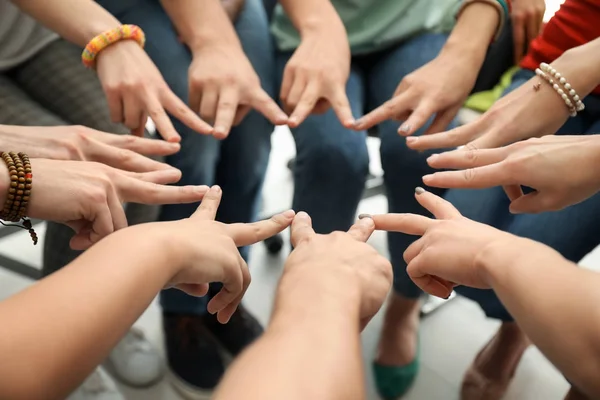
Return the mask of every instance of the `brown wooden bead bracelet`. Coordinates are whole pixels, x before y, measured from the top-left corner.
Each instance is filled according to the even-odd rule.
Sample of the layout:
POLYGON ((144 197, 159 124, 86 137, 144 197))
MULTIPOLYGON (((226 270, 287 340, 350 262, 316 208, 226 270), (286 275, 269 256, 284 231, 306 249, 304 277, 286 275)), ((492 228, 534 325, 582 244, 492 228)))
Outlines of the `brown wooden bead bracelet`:
POLYGON ((28 156, 24 153, 2 152, 0 155, 8 169, 10 180, 6 201, 0 214, 0 219, 16 223, 21 222, 23 225, 15 224, 5 224, 0 221, 3 225, 20 227, 29 231, 31 237, 34 245, 38 242, 37 236, 32 227, 31 221, 27 217, 27 208, 31 193, 32 185, 32 173, 31 164, 28 156))

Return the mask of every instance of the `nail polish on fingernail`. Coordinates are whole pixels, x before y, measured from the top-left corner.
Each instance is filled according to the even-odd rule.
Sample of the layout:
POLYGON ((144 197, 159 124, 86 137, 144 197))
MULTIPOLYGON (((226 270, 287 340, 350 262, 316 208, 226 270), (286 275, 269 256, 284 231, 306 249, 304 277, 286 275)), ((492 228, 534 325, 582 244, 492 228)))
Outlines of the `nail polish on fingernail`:
POLYGON ((407 124, 403 124, 398 130, 398 132, 405 133, 406 133, 410 132, 411 126, 407 124))
POLYGON ((416 187, 415 189, 415 193, 418 195, 425 193, 425 190, 421 187, 416 187))
POLYGON ((294 210, 288 210, 284 212, 283 211, 282 215, 287 218, 291 218, 295 216, 295 214, 294 210))
POLYGON ((358 219, 363 219, 368 218, 372 219, 372 215, 364 213, 358 216, 358 219))

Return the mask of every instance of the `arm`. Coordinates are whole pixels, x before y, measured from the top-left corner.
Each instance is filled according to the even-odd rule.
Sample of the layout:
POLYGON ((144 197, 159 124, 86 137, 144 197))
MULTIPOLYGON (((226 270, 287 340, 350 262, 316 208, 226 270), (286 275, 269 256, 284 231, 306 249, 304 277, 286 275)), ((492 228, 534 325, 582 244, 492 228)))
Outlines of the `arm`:
POLYGON ((63 398, 95 368, 146 308, 178 268, 179 255, 166 250, 169 246, 156 246, 156 243, 164 239, 158 231, 139 226, 115 233, 82 255, 67 267, 20 293, 0 303, 0 319, 4 328, 0 340, 0 351, 4 360, 0 365, 0 397, 9 399, 44 398, 63 398), (39 339, 42 331, 44 340, 39 339))
POLYGON ((505 246, 491 245, 482 252, 479 258, 480 267, 491 286, 523 330, 557 368, 580 390, 592 398, 600 396, 600 319, 600 274, 580 268, 564 259, 560 254, 543 245, 523 239, 516 239, 525 245, 509 248, 505 246))
POLYGON ((217 44, 221 43, 241 47, 239 40, 231 22, 220 0, 208 0, 200 2, 195 0, 161 0, 161 3, 173 22, 179 34, 185 43, 193 53, 203 46, 217 44))
POLYGON ((342 296, 338 297, 323 295, 339 284, 328 275, 322 280, 311 280, 309 285, 300 284, 304 277, 299 281, 287 275, 282 281, 278 290, 275 308, 271 322, 265 334, 249 349, 245 352, 228 371, 214 400, 244 399, 249 400, 272 400, 281 399, 284 392, 286 400, 320 399, 325 400, 347 400, 364 398, 364 387, 358 321, 358 311, 357 302, 348 301, 342 296))
POLYGON ((34 0, 12 0, 13 3, 23 11, 47 27, 66 39, 84 48, 89 41, 99 34, 119 26, 120 22, 107 11, 95 2, 90 0, 66 0, 56 1, 34 0), (81 16, 87 16, 82 19, 81 16))
POLYGON ((222 5, 229 17, 232 22, 236 21, 245 4, 245 0, 221 0, 222 5))
POLYGON ((333 6, 329 0, 307 0, 303 1, 291 0, 279 0, 279 2, 300 34, 303 38, 307 35, 318 32, 322 29, 333 24, 338 27, 341 25, 345 32, 342 22, 333 6))

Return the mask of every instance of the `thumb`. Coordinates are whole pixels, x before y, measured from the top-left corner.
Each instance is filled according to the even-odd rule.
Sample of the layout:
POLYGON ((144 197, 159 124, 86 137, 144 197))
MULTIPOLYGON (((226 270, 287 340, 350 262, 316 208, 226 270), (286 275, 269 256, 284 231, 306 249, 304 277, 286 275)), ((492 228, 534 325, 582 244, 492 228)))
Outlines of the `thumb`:
POLYGON ((312 222, 310 217, 307 213, 303 212, 299 212, 295 217, 292 223, 291 228, 291 240, 292 246, 296 247, 302 242, 311 238, 315 233, 312 227, 312 222))

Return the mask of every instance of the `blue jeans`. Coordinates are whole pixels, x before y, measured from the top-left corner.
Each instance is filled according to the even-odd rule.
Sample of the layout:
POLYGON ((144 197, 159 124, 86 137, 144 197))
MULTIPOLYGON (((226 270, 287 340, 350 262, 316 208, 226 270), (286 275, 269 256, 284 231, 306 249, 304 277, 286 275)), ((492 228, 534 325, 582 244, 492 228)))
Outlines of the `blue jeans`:
MULTIPOLYGON (((220 184, 224 192, 217 218, 221 222, 249 222, 256 219, 271 146, 270 139, 274 126, 259 113, 251 111, 240 125, 233 128, 228 138, 222 141, 196 133, 174 118, 173 124, 182 137, 181 152, 167 158, 169 164, 181 170, 183 175, 180 185, 220 184)), ((175 94, 187 103, 188 99, 188 69, 193 58, 186 46, 180 43, 171 21, 157 0, 99 0, 98 2, 124 23, 135 24, 143 29, 147 37, 146 50, 175 94)), ((243 49, 261 80, 264 90, 271 95, 275 93, 274 71, 275 59, 266 14, 261 0, 247 0, 235 24, 243 49)), ((189 296, 175 289, 170 289, 161 293, 161 304, 165 312, 201 314, 206 313, 207 299, 189 296)), ((162 208, 160 220, 164 221, 177 220, 189 217, 196 208, 197 204, 167 205, 162 208)), ((247 249, 241 249, 242 255, 247 257, 247 249)))
MULTIPOLYGON (((573 262, 578 262, 600 243, 600 195, 596 195, 583 202, 560 211, 537 214, 513 215, 508 212, 509 201, 501 187, 479 190, 448 190, 445 195, 446 199, 454 204, 463 215, 469 218, 495 227, 516 235, 532 239, 545 244, 560 252, 563 256, 573 262)), ((576 117, 569 119, 556 134, 592 134, 600 132, 600 96, 590 95, 585 100, 586 109, 576 117)), ((511 322, 511 317, 493 291, 460 287, 456 290, 461 294, 479 303, 487 316, 511 322)), ((416 297, 421 293, 404 272, 397 269, 395 275, 398 282, 395 289, 407 297, 416 297)), ((515 75, 505 94, 526 83, 535 73, 523 69, 515 75)))
MULTIPOLYGON (((296 211, 305 211, 311 214, 315 231, 319 233, 328 233, 335 230, 347 230, 355 220, 356 210, 363 192, 369 164, 365 131, 357 132, 346 129, 341 125, 333 111, 329 111, 322 115, 312 115, 298 128, 292 130, 297 148, 297 156, 294 171, 295 184, 293 206, 296 211)), ((357 118, 391 98, 399 82, 407 75, 435 58, 447 40, 447 36, 440 34, 424 34, 382 52, 353 58, 350 75, 346 89, 354 117, 357 118)), ((425 212, 414 199, 414 188, 422 184, 421 178, 430 171, 425 159, 434 152, 417 152, 407 148, 405 139, 396 132, 400 122, 389 120, 378 125, 378 131, 381 141, 381 157, 390 212, 406 212, 424 214, 425 212)), ((414 241, 415 237, 391 232, 388 237, 391 260, 397 270, 404 270, 403 251, 414 241)), ((277 60, 280 81, 286 63, 290 57, 290 53, 280 53, 277 60)), ((424 127, 416 135, 424 133, 424 127)))

